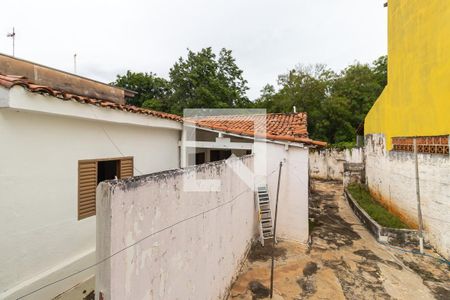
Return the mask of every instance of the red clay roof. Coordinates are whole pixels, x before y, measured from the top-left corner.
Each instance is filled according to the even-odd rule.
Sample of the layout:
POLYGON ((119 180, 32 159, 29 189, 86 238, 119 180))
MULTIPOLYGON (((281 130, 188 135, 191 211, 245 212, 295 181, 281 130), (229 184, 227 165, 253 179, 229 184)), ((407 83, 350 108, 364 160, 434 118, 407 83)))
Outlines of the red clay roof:
MULTIPOLYGON (((289 141, 322 146, 326 146, 325 142, 311 140, 308 136, 307 127, 307 117, 306 113, 294 113, 284 114, 275 114, 220 116, 211 116, 199 118, 191 118, 183 119, 187 123, 192 123, 197 126, 235 134, 253 137, 261 137, 274 140, 289 141), (265 134, 263 133, 264 121, 265 123, 265 134)), ((118 104, 107 100, 97 99, 70 93, 47 86, 39 85, 33 83, 25 77, 14 75, 4 75, 0 74, 0 86, 7 88, 11 88, 14 86, 21 86, 33 93, 50 95, 64 101, 75 101, 79 103, 95 105, 102 107, 157 117, 182 122, 183 118, 177 115, 152 110, 124 104, 118 104)))
POLYGON ((0 86, 7 88, 11 88, 16 85, 21 86, 33 93, 46 94, 50 95, 65 101, 69 101, 70 100, 86 104, 90 104, 102 107, 135 113, 153 116, 155 117, 173 120, 180 122, 182 122, 182 118, 177 115, 141 108, 135 106, 123 104, 119 104, 106 100, 97 99, 68 93, 61 90, 54 89, 48 86, 36 85, 29 81, 26 77, 13 75, 4 75, 0 74, 0 86))
POLYGON ((253 136, 276 140, 296 142, 321 146, 326 146, 325 142, 311 140, 308 136, 307 127, 307 114, 303 112, 298 113, 280 113, 253 115, 248 115, 214 116, 191 118, 185 119, 185 123, 190 123, 196 126, 246 136, 253 136))

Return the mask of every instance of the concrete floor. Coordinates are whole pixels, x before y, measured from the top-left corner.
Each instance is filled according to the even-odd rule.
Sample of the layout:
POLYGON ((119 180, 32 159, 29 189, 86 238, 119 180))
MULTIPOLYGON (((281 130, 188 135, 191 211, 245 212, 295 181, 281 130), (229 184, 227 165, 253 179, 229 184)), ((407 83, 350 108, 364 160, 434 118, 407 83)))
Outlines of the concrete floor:
MULTIPOLYGON (((341 183, 320 181, 312 181, 313 189, 310 205, 310 214, 314 219, 311 235, 312 242, 310 246, 288 241, 280 241, 275 247, 276 263, 274 285, 274 299, 409 299, 450 299, 450 266, 435 259, 406 252, 379 244, 362 225, 354 215, 344 198, 341 183)), ((255 244, 239 276, 231 288, 229 299, 267 299, 270 276, 270 261, 271 245, 262 248, 259 244, 255 244)), ((438 257, 436 253, 428 250, 428 254, 438 257)))

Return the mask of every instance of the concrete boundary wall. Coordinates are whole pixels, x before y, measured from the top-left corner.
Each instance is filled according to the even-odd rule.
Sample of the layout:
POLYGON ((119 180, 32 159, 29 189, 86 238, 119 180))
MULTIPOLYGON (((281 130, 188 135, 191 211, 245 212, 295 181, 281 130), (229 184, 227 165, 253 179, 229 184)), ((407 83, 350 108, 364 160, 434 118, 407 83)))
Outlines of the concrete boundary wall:
POLYGON ((102 292, 105 300, 122 299, 220 299, 224 298, 257 232, 257 220, 253 190, 246 185, 236 174, 243 173, 245 167, 253 170, 253 156, 247 156, 220 162, 210 163, 190 168, 163 172, 121 181, 102 182, 97 189, 97 261, 101 261, 112 255, 114 256, 98 266, 96 273, 96 292, 102 292), (183 180, 194 176, 205 179, 221 179, 220 192, 190 192, 183 189, 183 180))
POLYGON ((354 148, 352 149, 346 149, 342 150, 336 149, 321 149, 319 150, 311 149, 309 155, 309 172, 311 177, 316 179, 335 180, 343 181, 344 163, 363 163, 364 155, 363 148, 354 148))
MULTIPOLYGON (((409 152, 393 151, 387 151, 384 134, 375 134, 365 136, 366 182, 373 197, 379 201, 392 212, 399 216, 402 220, 411 226, 417 228, 418 224, 416 195, 414 154, 409 152)), ((421 201, 424 228, 430 243, 444 256, 448 259, 450 255, 450 202, 450 160, 449 155, 437 154, 418 154, 421 201)))
POLYGON ((407 229, 391 228, 382 226, 378 223, 362 208, 360 206, 347 189, 344 190, 344 195, 350 207, 358 218, 371 233, 375 237, 378 242, 403 247, 408 245, 417 246, 419 243, 419 235, 418 230, 412 229, 407 229))

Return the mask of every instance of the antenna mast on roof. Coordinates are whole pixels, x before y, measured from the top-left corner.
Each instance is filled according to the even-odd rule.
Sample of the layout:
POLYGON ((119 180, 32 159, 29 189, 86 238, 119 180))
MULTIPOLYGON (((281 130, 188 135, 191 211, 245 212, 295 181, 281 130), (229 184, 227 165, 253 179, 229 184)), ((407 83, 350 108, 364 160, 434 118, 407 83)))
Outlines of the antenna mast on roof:
POLYGON ((76 61, 77 55, 75 52, 74 57, 74 74, 78 73, 77 72, 77 62, 76 61))
POLYGON ((12 54, 14 58, 15 54, 15 34, 16 36, 15 32, 15 28, 13 26, 13 30, 12 33, 8 33, 7 36, 7 37, 11 37, 12 38, 13 48, 13 52, 12 54))

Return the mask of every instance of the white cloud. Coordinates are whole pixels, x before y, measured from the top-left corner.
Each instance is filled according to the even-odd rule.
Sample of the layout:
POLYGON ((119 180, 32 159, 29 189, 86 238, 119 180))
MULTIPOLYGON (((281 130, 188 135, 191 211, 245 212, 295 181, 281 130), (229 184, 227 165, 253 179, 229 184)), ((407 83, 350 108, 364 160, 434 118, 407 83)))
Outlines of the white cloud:
POLYGON ((249 97, 253 99, 259 95, 259 90, 267 83, 275 83, 277 76, 298 64, 324 63, 338 71, 353 61, 370 62, 387 52, 387 11, 381 0, 177 0, 79 1, 26 0, 22 1, 8 1, 2 4, 3 13, 0 22, 0 52, 11 54, 11 41, 5 36, 14 25, 16 29, 16 56, 68 71, 73 71, 73 54, 78 53, 78 72, 82 75, 107 82, 113 81, 117 73, 129 69, 137 71, 151 71, 166 77, 169 70, 177 58, 186 54, 186 47, 195 50, 211 46, 217 51, 224 46, 232 50, 250 85, 249 97))

